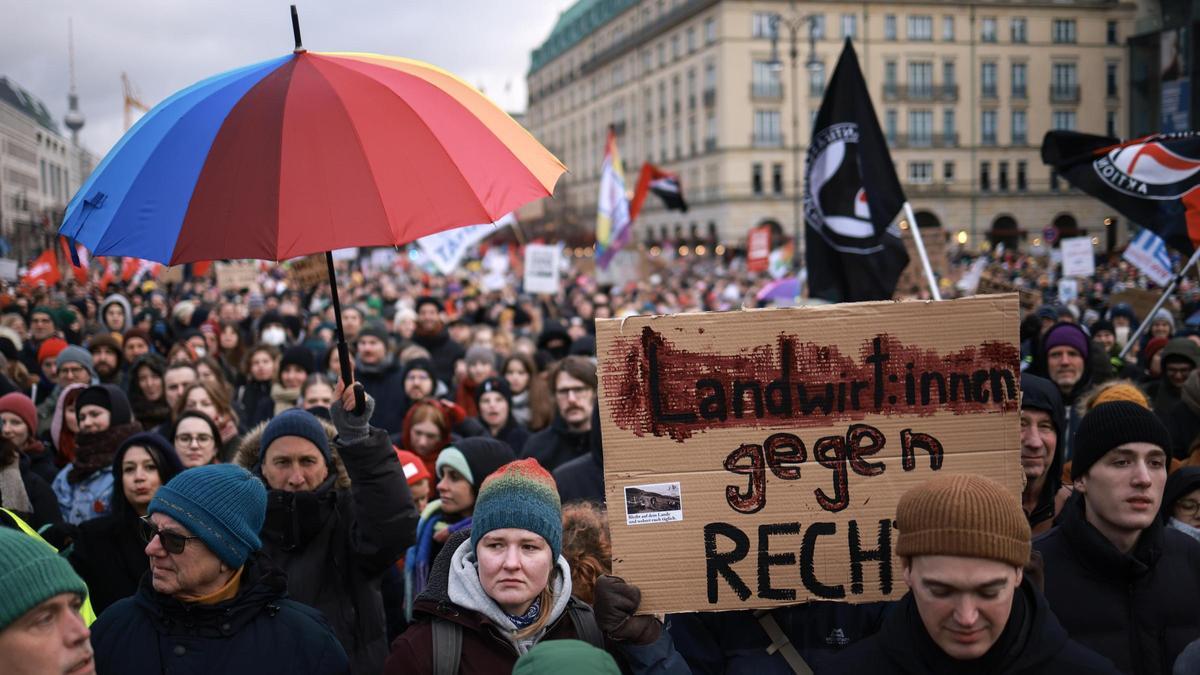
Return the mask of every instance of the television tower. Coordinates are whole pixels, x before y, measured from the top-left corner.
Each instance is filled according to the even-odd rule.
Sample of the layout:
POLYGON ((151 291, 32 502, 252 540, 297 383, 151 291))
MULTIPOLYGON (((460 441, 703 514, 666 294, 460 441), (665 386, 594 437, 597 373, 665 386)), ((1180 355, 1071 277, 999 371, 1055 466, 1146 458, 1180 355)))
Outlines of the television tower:
POLYGON ((64 124, 72 132, 72 142, 75 146, 79 146, 79 132, 85 123, 85 119, 78 108, 78 98, 76 87, 73 41, 73 23, 69 17, 68 22, 69 77, 68 110, 64 118, 64 124))

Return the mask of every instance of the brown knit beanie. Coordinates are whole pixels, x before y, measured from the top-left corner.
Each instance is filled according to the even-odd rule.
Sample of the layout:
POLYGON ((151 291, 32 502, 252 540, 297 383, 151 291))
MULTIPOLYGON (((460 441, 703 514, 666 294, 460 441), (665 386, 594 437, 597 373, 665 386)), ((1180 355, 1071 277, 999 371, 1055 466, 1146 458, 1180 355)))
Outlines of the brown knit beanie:
POLYGON ((1090 404, 1089 409, 1105 403, 1117 401, 1128 401, 1149 409, 1150 405, 1144 393, 1131 383, 1122 382, 1112 384, 1104 387, 1090 404))
POLYGON ((1025 514, 1016 498, 996 482, 978 475, 953 474, 937 476, 906 492, 898 502, 896 523, 900 532, 897 543, 897 554, 902 557, 929 555, 961 556, 997 560, 1022 568, 1029 560, 1031 533, 1025 514))

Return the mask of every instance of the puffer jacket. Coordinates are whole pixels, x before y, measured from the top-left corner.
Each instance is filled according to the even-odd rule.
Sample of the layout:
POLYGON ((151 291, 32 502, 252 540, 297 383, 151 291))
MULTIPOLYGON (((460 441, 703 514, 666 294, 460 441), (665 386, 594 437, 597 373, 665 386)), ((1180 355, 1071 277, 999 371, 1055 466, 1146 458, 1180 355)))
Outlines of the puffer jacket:
POLYGON ((155 591, 148 576, 144 576, 136 594, 115 603, 91 627, 97 672, 102 674, 143 675, 170 673, 201 675, 247 673, 258 675, 336 675, 351 672, 345 652, 318 611, 286 597, 287 578, 260 556, 252 555, 245 565, 236 597, 213 605, 185 603, 155 591))
POLYGON ((1034 548, 1041 553, 1045 564, 1045 594, 1051 608, 1072 638, 1108 658, 1123 672, 1150 675, 1170 673, 1174 661, 1188 644, 1200 636, 1200 543, 1181 533, 1164 527, 1159 518, 1143 531, 1131 553, 1122 553, 1086 519, 1083 495, 1078 493, 1064 507, 1056 528, 1034 540, 1034 548))
MULTIPOLYGON (((387 654, 386 622, 380 588, 382 576, 414 541, 417 515, 397 456, 384 430, 372 428, 369 438, 348 447, 337 441, 332 424, 323 423, 332 441, 333 463, 327 479, 316 491, 292 493, 268 489, 267 517, 262 531, 263 551, 287 574, 289 596, 323 613, 349 655, 354 673, 379 673, 387 654)), ((245 435, 235 459, 237 464, 256 472, 264 424, 245 435)))

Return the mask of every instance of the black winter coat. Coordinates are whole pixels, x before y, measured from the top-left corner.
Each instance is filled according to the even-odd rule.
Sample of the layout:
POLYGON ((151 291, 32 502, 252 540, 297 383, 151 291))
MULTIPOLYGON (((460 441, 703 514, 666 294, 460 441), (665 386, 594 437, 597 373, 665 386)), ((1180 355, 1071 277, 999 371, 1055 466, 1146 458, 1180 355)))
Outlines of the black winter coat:
POLYGON ((978 659, 963 661, 954 659, 941 650, 925 630, 911 591, 904 596, 888 614, 879 633, 850 646, 817 671, 821 675, 855 674, 956 675, 1037 675, 1117 675, 1117 671, 1109 661, 1071 639, 1030 580, 1024 579, 1014 595, 1013 608, 1004 630, 988 652, 978 659))
POLYGON ((240 390, 238 400, 245 412, 244 425, 248 428, 254 427, 260 423, 271 419, 274 414, 274 403, 270 394, 272 382, 248 381, 240 390))
POLYGON ((409 401, 404 391, 404 372, 394 359, 383 364, 372 366, 356 363, 355 370, 355 377, 363 386, 365 392, 375 399, 376 405, 370 422, 374 426, 385 430, 390 434, 397 434, 401 432, 405 415, 409 406, 409 401))
MULTIPOLYGON (((372 428, 370 437, 354 445, 332 444, 337 456, 328 481, 315 491, 296 494, 269 489, 266 521, 262 530, 263 550, 287 575, 289 596, 322 612, 349 655, 353 673, 379 673, 388 653, 386 623, 380 588, 382 576, 414 541, 418 516, 395 452, 384 430, 372 428), (345 477, 339 473, 344 465, 345 477)), ((237 462, 250 468, 258 457, 248 451, 258 447, 258 433, 245 438, 237 462)))
POLYGON ((232 599, 212 605, 184 603, 154 591, 147 575, 135 596, 121 600, 105 611, 91 628, 97 672, 103 675, 133 675, 171 673, 200 675, 250 673, 257 675, 327 675, 351 673, 345 652, 319 612, 286 597, 286 577, 279 571, 269 567, 261 557, 251 556, 242 574, 238 594, 232 599))
POLYGON ((93 608, 98 615, 114 603, 135 593, 142 577, 149 569, 148 558, 145 552, 146 544, 135 529, 137 521, 114 515, 107 515, 83 523, 74 529, 74 543, 70 557, 70 562, 80 576, 87 583, 93 608))
POLYGON ((1055 497, 1061 486, 1061 479, 1066 431, 1065 412, 1059 390, 1052 382, 1044 378, 1025 373, 1021 377, 1021 407, 1048 412, 1055 427, 1057 439, 1055 453, 1046 471, 1046 479, 1034 510, 1027 515, 1031 528, 1054 517, 1055 497))
POLYGON ((565 462, 552 472, 557 485, 561 501, 565 504, 574 501, 588 501, 603 505, 605 501, 603 453, 598 405, 593 410, 592 425, 589 434, 589 448, 587 454, 565 462))
POLYGON ((557 414, 550 426, 535 433, 526 441, 521 458, 535 458, 542 467, 551 472, 572 459, 586 455, 590 449, 590 433, 586 431, 578 432, 569 430, 564 419, 557 414))
POLYGON ((505 443, 512 449, 515 456, 521 456, 524 447, 531 435, 527 429, 523 426, 512 416, 510 411, 509 417, 504 427, 501 428, 499 432, 493 436, 488 431, 488 427, 480 419, 480 424, 484 428, 486 435, 491 436, 505 443))
POLYGON ((439 333, 432 335, 414 334, 413 341, 430 352, 431 358, 435 365, 437 379, 449 388, 453 384, 456 362, 465 357, 465 348, 450 338, 448 330, 444 328, 439 333))
POLYGON ((1170 433, 1173 445, 1172 454, 1177 459, 1187 459, 1192 444, 1200 434, 1200 416, 1193 412, 1185 401, 1181 400, 1172 406, 1163 420, 1170 433))
POLYGON ((1158 518, 1145 530, 1130 555, 1121 553, 1086 519, 1083 497, 1078 494, 1066 503, 1056 528, 1035 539, 1034 546, 1042 555, 1045 563, 1045 593, 1051 607, 1072 638, 1112 660, 1120 671, 1142 675, 1170 674, 1174 660, 1190 642, 1200 637, 1200 544, 1184 534, 1165 528, 1158 518))

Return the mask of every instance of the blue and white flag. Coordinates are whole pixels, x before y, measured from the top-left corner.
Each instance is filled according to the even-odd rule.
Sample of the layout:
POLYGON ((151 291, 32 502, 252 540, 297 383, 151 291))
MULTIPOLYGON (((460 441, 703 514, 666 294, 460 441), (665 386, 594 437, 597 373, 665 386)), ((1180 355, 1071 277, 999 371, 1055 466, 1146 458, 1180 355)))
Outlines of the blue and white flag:
POLYGON ((1165 287, 1172 278, 1172 264, 1164 240, 1149 229, 1142 229, 1129 244, 1122 257, 1139 269, 1145 276, 1156 284, 1165 287))
POLYGON ((437 268, 444 275, 450 274, 456 270, 468 249, 477 242, 507 225, 516 224, 516 219, 514 213, 508 213, 494 223, 475 224, 437 233, 418 239, 417 243, 423 253, 437 268))

